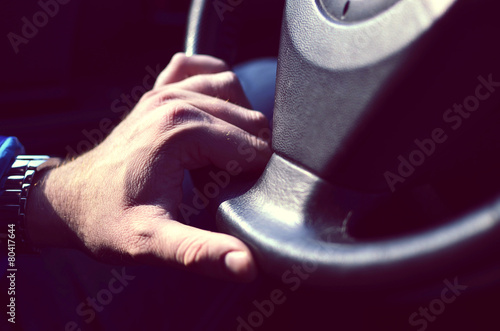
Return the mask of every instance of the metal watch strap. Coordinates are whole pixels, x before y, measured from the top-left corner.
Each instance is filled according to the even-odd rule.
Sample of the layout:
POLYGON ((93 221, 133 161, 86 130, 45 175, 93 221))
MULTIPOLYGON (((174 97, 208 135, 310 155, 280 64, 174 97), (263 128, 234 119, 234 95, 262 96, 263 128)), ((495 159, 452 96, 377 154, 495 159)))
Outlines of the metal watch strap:
POLYGON ((8 242, 10 243, 15 242, 16 250, 19 253, 37 253, 38 251, 31 243, 28 238, 25 226, 25 217, 26 205, 30 190, 37 168, 48 160, 50 156, 42 155, 19 155, 15 160, 7 174, 2 178, 3 186, 0 192, 0 243, 2 243, 2 247, 8 242))

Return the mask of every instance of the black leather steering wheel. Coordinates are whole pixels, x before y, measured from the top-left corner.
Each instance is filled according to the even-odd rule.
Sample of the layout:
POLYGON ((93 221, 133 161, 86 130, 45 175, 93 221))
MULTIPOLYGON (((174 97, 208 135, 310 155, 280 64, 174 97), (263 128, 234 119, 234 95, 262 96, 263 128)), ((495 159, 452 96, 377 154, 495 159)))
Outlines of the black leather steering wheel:
MULTIPOLYGON (((497 128, 500 121, 500 92, 494 82, 500 81, 500 51, 492 41, 500 30, 500 23, 495 17, 500 5, 491 0, 402 1, 289 0, 285 7, 278 65, 273 134, 274 154, 260 179, 246 192, 233 192, 223 198, 217 212, 218 229, 239 237, 252 248, 260 266, 266 273, 279 277, 293 265, 302 265, 311 271, 309 283, 335 290, 380 290, 408 288, 417 284, 439 282, 446 277, 472 278, 498 264, 500 232, 500 187, 494 171, 500 162, 495 150, 500 144, 497 128), (395 218, 391 211, 401 201, 407 202, 421 212, 421 222, 402 231, 375 236, 359 230, 366 226, 379 234, 392 225, 384 219, 395 218), (461 182, 463 192, 454 188, 461 182)), ((232 63, 235 57, 240 17, 255 3, 244 1, 222 21, 209 1, 193 0, 186 40, 186 52, 216 55, 232 63)), ((412 218, 411 211, 403 212, 399 223, 412 218)))

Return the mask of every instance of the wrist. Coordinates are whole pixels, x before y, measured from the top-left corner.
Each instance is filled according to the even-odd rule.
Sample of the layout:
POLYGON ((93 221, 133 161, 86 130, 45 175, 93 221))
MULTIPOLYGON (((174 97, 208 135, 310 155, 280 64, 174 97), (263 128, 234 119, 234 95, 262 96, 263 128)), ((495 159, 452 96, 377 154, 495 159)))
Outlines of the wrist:
POLYGON ((68 247, 77 247, 75 235, 69 226, 69 219, 72 217, 65 211, 72 209, 70 205, 74 200, 71 196, 71 183, 64 183, 63 175, 65 166, 62 165, 62 159, 50 159, 38 169, 26 206, 26 226, 27 236, 34 246, 41 247, 47 246, 68 247))

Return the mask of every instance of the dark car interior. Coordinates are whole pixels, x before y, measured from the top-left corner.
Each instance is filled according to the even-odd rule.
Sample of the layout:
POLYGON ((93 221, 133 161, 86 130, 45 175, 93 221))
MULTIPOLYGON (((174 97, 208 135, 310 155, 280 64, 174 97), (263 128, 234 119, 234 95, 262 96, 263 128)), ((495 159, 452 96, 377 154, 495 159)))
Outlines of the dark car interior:
MULTIPOLYGON (((167 0, 105 1, 73 1, 63 4, 45 26, 30 28, 22 19, 42 10, 38 3, 1 5, 2 30, 20 35, 23 39, 4 38, 0 82, 1 134, 19 137, 28 153, 75 157, 106 138, 101 126, 117 125, 124 110, 133 108, 151 78, 177 52, 214 55, 233 66, 256 58, 273 57, 278 59, 273 127, 273 155, 261 177, 240 177, 211 203, 209 227, 238 237, 250 246, 261 271, 258 280, 220 320, 208 322, 206 330, 498 330, 497 301, 500 288, 500 178, 497 173, 500 166, 500 63, 498 3, 492 0, 375 0, 244 0, 175 2, 167 0)), ((163 307, 152 300, 150 313, 160 317, 163 307)), ((199 187, 207 180, 200 171, 192 176, 199 187)), ((147 327, 164 329, 153 321, 147 327)))

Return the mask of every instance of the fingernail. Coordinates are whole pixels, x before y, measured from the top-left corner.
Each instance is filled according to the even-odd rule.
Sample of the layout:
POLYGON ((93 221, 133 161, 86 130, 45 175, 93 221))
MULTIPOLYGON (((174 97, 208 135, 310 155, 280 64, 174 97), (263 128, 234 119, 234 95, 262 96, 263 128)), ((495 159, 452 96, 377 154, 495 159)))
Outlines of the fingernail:
POLYGON ((237 277, 240 280, 247 281, 251 281, 255 278, 256 274, 256 269, 252 259, 247 252, 239 251, 233 251, 225 254, 225 264, 226 268, 232 275, 237 277))

